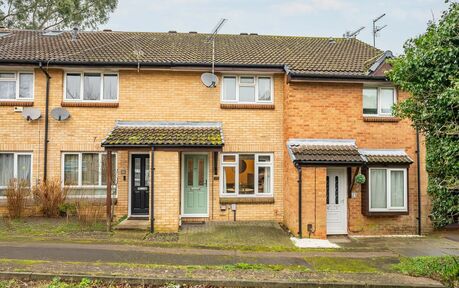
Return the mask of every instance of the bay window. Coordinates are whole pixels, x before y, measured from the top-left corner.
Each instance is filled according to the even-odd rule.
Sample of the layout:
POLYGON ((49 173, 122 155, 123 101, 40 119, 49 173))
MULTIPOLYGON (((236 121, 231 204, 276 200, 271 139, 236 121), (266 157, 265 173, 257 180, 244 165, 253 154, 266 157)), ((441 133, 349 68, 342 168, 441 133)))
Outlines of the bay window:
POLYGON ((64 99, 68 101, 100 102, 116 102, 118 99, 118 74, 114 73, 99 73, 95 72, 81 73, 77 72, 77 73, 70 72, 65 74, 65 92, 64 99))
POLYGON ((223 76, 222 93, 221 99, 223 103, 239 103, 243 104, 264 103, 273 103, 273 98, 272 77, 268 76, 247 76, 225 75, 223 76))
MULTIPOLYGON (((63 169, 62 174, 62 181, 63 185, 69 188, 69 196, 80 196, 105 197, 106 193, 106 163, 107 157, 106 153, 96 153, 92 152, 84 153, 63 153, 62 160, 63 169)), ((116 154, 112 154, 112 194, 116 197, 116 154)))
POLYGON ((372 116, 392 116, 392 107, 396 102, 396 93, 394 88, 390 87, 365 87, 363 90, 363 114, 372 116))
POLYGON ((222 196, 248 196, 272 196, 273 190, 273 154, 243 154, 222 154, 221 161, 221 192, 222 196))
POLYGON ((32 153, 0 153, 0 197, 4 197, 6 190, 11 180, 16 179, 20 181, 26 181, 29 187, 31 186, 32 172, 32 153))
POLYGON ((404 168, 369 168, 369 202, 370 212, 401 211, 407 211, 407 170, 404 168))
POLYGON ((33 72, 0 72, 0 101, 4 100, 9 101, 13 101, 17 100, 24 101, 28 101, 33 100, 34 96, 33 90, 34 76, 33 72))

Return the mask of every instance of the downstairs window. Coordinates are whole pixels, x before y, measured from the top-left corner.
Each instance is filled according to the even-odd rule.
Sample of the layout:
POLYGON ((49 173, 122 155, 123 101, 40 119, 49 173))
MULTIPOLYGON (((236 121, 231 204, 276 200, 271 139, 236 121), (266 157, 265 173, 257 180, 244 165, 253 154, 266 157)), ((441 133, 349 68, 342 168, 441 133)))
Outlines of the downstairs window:
POLYGON ((378 212, 407 211, 407 169, 401 168, 385 169, 387 168, 370 168, 369 171, 369 212, 378 212))
POLYGON ((29 188, 31 184, 32 174, 32 153, 0 153, 0 197, 5 197, 6 190, 11 180, 16 179, 20 181, 27 181, 29 188))

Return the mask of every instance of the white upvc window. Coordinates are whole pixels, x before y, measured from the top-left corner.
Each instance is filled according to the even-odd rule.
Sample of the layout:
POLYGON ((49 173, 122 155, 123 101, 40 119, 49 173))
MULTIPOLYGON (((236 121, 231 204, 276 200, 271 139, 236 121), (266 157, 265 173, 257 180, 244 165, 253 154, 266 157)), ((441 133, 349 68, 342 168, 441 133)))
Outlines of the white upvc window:
POLYGON ((363 114, 370 116, 392 116, 392 108, 396 101, 396 89, 392 87, 364 87, 363 92, 363 114))
POLYGON ((220 192, 223 197, 244 197, 267 196, 273 196, 273 154, 269 153, 263 154, 243 153, 239 154, 231 153, 221 155, 221 171, 220 192))
MULTIPOLYGON (((106 196, 106 164, 107 154, 98 152, 66 152, 62 154, 62 185, 69 188, 69 197, 100 197, 102 198, 106 196)), ((117 157, 114 152, 112 155, 112 194, 115 198, 117 194, 116 183, 117 185, 117 163, 116 161, 117 157)))
POLYGON ((0 71, 0 101, 33 101, 34 97, 34 72, 28 71, 0 71))
POLYGON ((223 75, 221 98, 222 103, 258 104, 269 104, 273 103, 274 94, 273 91, 273 80, 271 76, 236 75, 223 75))
POLYGON ((4 198, 5 196, 6 189, 12 179, 17 179, 21 181, 23 180, 27 181, 29 187, 31 186, 32 180, 32 169, 33 155, 32 153, 14 152, 0 152, 0 198, 4 198))
POLYGON ((368 185, 369 189, 369 212, 407 212, 407 169, 403 168, 369 168, 369 181, 368 185))
POLYGON ((119 99, 119 77, 118 73, 106 72, 107 73, 95 72, 65 72, 64 91, 64 100, 70 102, 117 102, 119 99))

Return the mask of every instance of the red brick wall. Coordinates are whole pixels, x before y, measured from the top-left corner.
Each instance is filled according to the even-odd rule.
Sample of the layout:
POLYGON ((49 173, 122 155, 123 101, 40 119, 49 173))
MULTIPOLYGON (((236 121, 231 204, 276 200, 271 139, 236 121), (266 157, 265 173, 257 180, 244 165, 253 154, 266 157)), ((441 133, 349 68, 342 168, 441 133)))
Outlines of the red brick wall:
MULTIPOLYGON (((408 120, 404 120, 392 122, 366 122, 362 114, 362 94, 363 84, 339 83, 289 83, 284 90, 285 99, 284 114, 284 139, 299 138, 355 139, 358 148, 381 149, 404 149, 415 162, 409 168, 409 214, 401 216, 391 216, 367 217, 361 214, 361 196, 359 184, 354 187, 357 197, 348 200, 348 220, 349 234, 416 234, 417 220, 417 202, 416 147, 415 132, 408 120)), ((427 176, 425 170, 425 150, 423 146, 421 150, 422 156, 421 170, 423 218, 424 232, 431 227, 427 218, 429 205, 426 190, 427 176)), ((296 188, 289 187, 285 182, 284 187, 286 196, 285 207, 289 207, 289 197, 298 193, 296 188)), ((398 99, 402 100, 407 97, 407 93, 399 92, 398 99)), ((293 220, 284 220, 289 227, 293 224, 293 220)), ((291 161, 290 157, 285 157, 285 161, 291 161)), ((285 218, 291 217, 286 211, 285 218)), ((325 177, 322 172, 319 177, 325 177)), ((288 168, 288 163, 283 166, 288 168)), ((305 209, 311 209, 310 205, 305 209)))

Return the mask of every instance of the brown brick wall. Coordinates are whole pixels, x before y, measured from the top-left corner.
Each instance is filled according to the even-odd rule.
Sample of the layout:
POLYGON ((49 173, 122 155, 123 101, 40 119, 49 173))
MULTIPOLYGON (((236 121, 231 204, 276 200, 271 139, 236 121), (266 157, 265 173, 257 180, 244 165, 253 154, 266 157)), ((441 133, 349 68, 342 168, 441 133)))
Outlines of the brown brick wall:
MULTIPOLYGON (((398 122, 365 122, 362 113, 362 84, 340 83, 289 83, 284 90, 285 97, 284 130, 284 139, 297 138, 355 139, 358 148, 383 149, 404 149, 412 159, 416 160, 416 149, 415 132, 408 120, 402 120, 398 122)), ((409 215, 393 216, 366 217, 361 214, 360 186, 355 184, 355 189, 358 193, 356 198, 348 200, 348 225, 350 234, 415 234, 417 225, 417 190, 416 161, 409 168, 409 215)), ((421 150, 422 156, 421 170, 423 218, 424 231, 432 229, 427 217, 429 204, 428 197, 426 193, 427 179, 425 168, 425 149, 424 144, 421 150)), ((293 183, 292 179, 284 183, 284 192, 286 196, 285 207, 290 204, 290 194, 297 194, 297 188, 292 189, 287 183, 293 183)), ((407 94, 399 91, 398 100, 405 99, 407 94)), ((285 157, 285 162, 291 162, 289 158, 285 157)), ((291 164, 284 164, 287 168, 291 164)))
MULTIPOLYGON (((239 204, 237 214, 239 220, 282 220, 283 208, 282 180, 283 176, 283 143, 282 139, 283 105, 283 75, 274 75, 274 109, 221 109, 220 104, 220 88, 210 89, 203 86, 200 79, 201 72, 167 71, 151 71, 121 70, 119 74, 120 98, 118 107, 113 108, 103 107, 65 107, 72 115, 67 121, 58 122, 50 117, 48 171, 48 178, 61 177, 61 153, 68 151, 104 151, 99 144, 114 126, 116 120, 133 121, 218 121, 223 123, 225 145, 224 152, 267 152, 274 153, 274 194, 275 202, 270 204, 239 204)), ((18 113, 13 112, 13 107, 0 106, 0 151, 32 151, 34 155, 33 170, 34 182, 43 177, 43 147, 44 119, 29 123, 18 113)), ((116 218, 128 214, 129 151, 118 151, 118 204, 115 210, 116 218)), ((64 70, 50 69, 51 78, 50 101, 50 110, 61 106, 63 96, 64 70)), ((210 197, 211 203, 210 220, 219 220, 232 219, 232 213, 220 213, 219 200, 219 180, 211 180, 210 185, 210 197)), ((43 115, 45 108, 45 78, 39 69, 35 69, 35 96, 34 107, 39 108, 43 115)), ((210 159, 209 170, 214 162, 210 159)))

